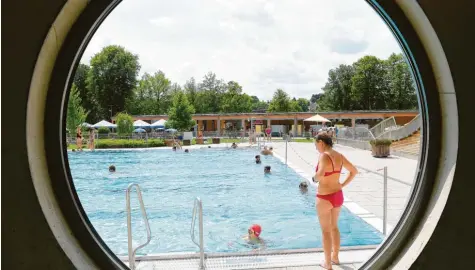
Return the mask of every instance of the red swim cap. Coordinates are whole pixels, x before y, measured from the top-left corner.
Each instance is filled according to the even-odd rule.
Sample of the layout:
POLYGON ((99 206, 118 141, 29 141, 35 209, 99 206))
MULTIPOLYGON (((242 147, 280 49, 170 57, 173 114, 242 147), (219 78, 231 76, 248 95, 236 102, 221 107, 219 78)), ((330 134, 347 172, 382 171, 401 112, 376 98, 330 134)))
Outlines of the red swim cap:
POLYGON ((253 232, 254 230, 254 233, 258 238, 261 232, 261 226, 257 224, 253 224, 250 228, 253 232))

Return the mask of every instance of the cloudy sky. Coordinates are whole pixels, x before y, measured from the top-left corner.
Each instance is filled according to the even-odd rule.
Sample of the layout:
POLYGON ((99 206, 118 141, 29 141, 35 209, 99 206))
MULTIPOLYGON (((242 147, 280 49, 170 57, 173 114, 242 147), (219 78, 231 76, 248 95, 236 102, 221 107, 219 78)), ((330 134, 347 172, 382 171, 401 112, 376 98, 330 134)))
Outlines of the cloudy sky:
POLYGON ((370 54, 386 59, 393 52, 400 53, 400 48, 388 28, 373 10, 362 0, 220 0, 124 0, 107 18, 93 37, 81 61, 87 64, 91 57, 105 46, 115 44, 123 46, 128 50, 138 55, 142 67, 140 73, 162 70, 173 81, 182 84, 192 76, 199 82, 207 71, 212 71, 226 81, 233 80, 239 82, 243 87, 244 92, 269 100, 276 88, 282 88, 292 96, 310 98, 312 94, 320 92, 326 81, 329 70, 341 64, 350 64, 362 56, 370 54))

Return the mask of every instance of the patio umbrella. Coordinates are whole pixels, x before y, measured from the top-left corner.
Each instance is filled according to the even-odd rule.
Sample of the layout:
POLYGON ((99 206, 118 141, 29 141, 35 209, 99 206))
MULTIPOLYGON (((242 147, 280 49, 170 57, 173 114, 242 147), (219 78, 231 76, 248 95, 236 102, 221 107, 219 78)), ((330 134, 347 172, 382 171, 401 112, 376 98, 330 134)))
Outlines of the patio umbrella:
POLYGON ((104 120, 101 121, 93 125, 92 126, 92 127, 97 128, 103 127, 110 128, 117 128, 117 125, 104 120))
POLYGON ((318 114, 317 114, 313 116, 304 120, 304 121, 315 122, 331 122, 331 121, 325 118, 318 114))
POLYGON ((142 128, 138 128, 133 131, 136 133, 142 133, 146 132, 146 130, 142 128))
POLYGON ((177 130, 172 128, 165 130, 166 132, 173 133, 177 132, 177 130))
POLYGON ((86 122, 85 122, 81 125, 84 127, 88 128, 92 128, 94 126, 86 122))
POLYGON ((150 127, 150 124, 142 120, 136 120, 135 122, 134 120, 133 127, 136 128, 145 128, 150 127))
POLYGON ((164 128, 167 121, 163 119, 161 119, 155 122, 150 125, 153 128, 164 128))

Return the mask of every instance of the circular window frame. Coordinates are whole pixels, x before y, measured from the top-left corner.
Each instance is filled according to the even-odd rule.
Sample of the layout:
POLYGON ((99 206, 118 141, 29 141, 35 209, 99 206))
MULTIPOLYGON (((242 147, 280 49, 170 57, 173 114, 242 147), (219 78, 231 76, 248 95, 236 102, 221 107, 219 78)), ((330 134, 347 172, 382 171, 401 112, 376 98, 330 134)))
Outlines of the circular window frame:
MULTIPOLYGON (((94 33, 108 15, 121 2, 117 0, 95 1, 67 1, 46 38, 36 64, 30 89, 27 112, 27 142, 29 161, 36 192, 46 218, 60 245, 76 267, 80 268, 84 265, 94 265, 102 269, 125 269, 126 265, 108 248, 88 219, 75 190, 68 163, 64 129, 66 120, 66 107, 72 80, 80 58, 94 33)), ((456 105, 448 104, 439 96, 454 84, 447 85, 449 78, 443 78, 445 85, 441 81, 441 73, 436 79, 435 72, 449 70, 445 61, 436 61, 435 56, 421 36, 430 30, 414 27, 408 15, 408 10, 417 6, 417 2, 411 0, 399 1, 366 0, 389 27, 404 51, 414 75, 419 93, 419 105, 422 118, 422 129, 421 156, 412 191, 405 210, 392 232, 372 257, 363 265, 364 269, 386 269, 403 255, 409 244, 419 233, 424 220, 416 218, 427 215, 435 196, 434 191, 437 185, 445 182, 450 184, 452 176, 438 167, 447 167, 439 157, 447 152, 456 157, 457 151, 447 151, 448 146, 442 144, 447 125, 442 122, 442 115, 457 127, 457 117, 448 115, 448 111, 456 111, 456 105), (423 89, 437 89, 431 92, 423 89)), ((426 15, 418 13, 414 16, 420 19, 426 15)))

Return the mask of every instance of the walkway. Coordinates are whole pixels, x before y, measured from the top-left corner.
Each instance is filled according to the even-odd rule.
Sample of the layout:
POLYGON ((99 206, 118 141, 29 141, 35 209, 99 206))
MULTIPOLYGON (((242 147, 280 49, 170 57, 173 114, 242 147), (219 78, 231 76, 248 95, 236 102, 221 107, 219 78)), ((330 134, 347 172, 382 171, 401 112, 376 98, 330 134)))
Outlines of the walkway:
MULTIPOLYGON (((405 207, 406 201, 411 190, 417 167, 417 161, 410 159, 400 157, 392 156, 388 158, 374 158, 369 151, 362 150, 344 146, 336 145, 335 149, 343 154, 358 167, 359 173, 350 185, 346 187, 344 191, 346 200, 345 205, 349 210, 380 230, 382 230, 383 204, 383 170, 377 171, 385 166, 388 166, 388 229, 392 228, 397 222, 401 214, 405 207)), ((288 164, 310 181, 314 173, 318 155, 313 143, 304 143, 294 142, 288 144, 288 164)), ((283 159, 285 156, 285 142, 272 143, 275 153, 283 159)))

